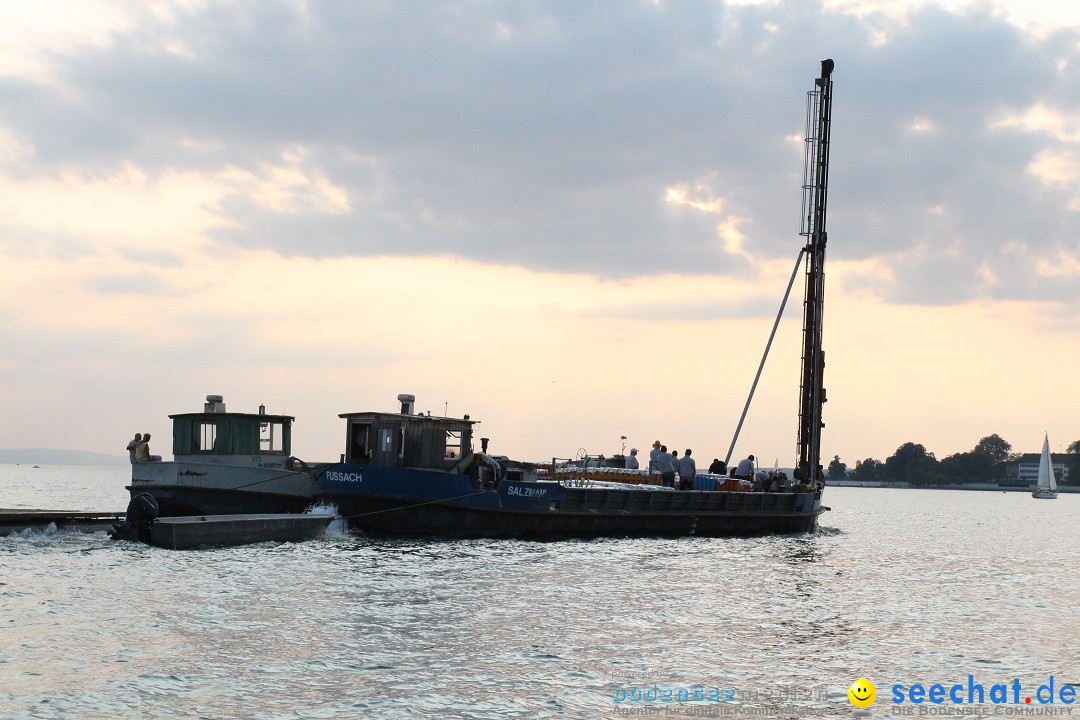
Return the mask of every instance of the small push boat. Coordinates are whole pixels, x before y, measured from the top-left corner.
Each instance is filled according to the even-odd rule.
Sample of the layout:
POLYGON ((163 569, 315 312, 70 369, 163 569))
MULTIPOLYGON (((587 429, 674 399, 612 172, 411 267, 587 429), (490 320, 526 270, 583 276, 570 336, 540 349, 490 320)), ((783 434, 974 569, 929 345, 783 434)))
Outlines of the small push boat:
POLYGON ((167 517, 158 519, 151 528, 148 541, 150 545, 171 549, 188 549, 196 547, 218 547, 242 545, 268 541, 279 542, 293 542, 311 539, 321 535, 333 519, 333 515, 285 513, 281 514, 247 514, 167 517))
POLYGON ((150 494, 139 494, 129 504, 125 521, 112 527, 110 534, 113 539, 141 541, 150 545, 170 549, 188 549, 198 547, 228 547, 269 541, 276 542, 291 542, 307 540, 321 535, 335 518, 334 514, 312 513, 248 514, 180 516, 157 518, 157 503, 150 494))

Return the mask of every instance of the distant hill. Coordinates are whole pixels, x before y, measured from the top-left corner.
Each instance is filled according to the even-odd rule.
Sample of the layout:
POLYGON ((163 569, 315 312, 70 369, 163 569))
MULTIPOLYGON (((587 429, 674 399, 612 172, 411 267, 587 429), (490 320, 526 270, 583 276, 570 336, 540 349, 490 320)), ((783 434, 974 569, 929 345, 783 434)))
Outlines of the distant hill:
POLYGON ((0 449, 0 463, 11 464, 49 464, 80 465, 125 465, 130 463, 127 456, 112 455, 87 451, 48 449, 0 449))

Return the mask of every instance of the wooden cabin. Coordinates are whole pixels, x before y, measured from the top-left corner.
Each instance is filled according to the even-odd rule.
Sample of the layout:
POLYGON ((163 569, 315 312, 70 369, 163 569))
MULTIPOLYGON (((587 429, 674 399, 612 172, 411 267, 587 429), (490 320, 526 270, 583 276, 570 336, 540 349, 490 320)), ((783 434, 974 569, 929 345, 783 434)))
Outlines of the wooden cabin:
POLYGON ((413 413, 414 399, 412 395, 398 395, 403 407, 400 413, 361 412, 340 414, 347 422, 344 462, 391 467, 406 467, 449 470, 472 452, 472 428, 478 421, 433 416, 413 413))
POLYGON ((283 465, 291 453, 291 425, 295 417, 266 414, 264 406, 260 406, 259 413, 228 413, 220 396, 207 396, 207 402, 202 413, 188 413, 169 416, 173 423, 173 453, 177 460, 201 462, 220 462, 231 456, 243 456, 245 464, 254 463, 261 465, 283 465))

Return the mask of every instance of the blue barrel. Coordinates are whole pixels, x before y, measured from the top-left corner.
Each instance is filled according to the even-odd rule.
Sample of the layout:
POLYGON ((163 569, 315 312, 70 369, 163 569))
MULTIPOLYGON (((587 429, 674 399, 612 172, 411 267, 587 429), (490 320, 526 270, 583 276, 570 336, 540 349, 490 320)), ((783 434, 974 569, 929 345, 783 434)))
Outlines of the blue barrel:
POLYGON ((694 490, 711 491, 716 489, 716 481, 715 477, 706 475, 695 475, 694 482, 694 490))

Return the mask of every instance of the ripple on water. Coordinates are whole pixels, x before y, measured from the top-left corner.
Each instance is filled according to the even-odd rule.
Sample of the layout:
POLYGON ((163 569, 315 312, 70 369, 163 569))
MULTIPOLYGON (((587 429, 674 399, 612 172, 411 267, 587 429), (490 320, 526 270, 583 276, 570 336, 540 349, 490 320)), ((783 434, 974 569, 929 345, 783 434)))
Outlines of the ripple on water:
MULTIPOLYGON (((178 718, 573 718, 614 717, 613 684, 719 687, 756 692, 783 686, 820 690, 819 716, 848 717, 844 692, 853 679, 863 675, 878 683, 961 680, 968 674, 995 679, 1067 677, 1080 660, 1076 623, 1062 622, 1080 602, 1078 497, 1062 497, 1053 508, 1034 508, 1015 494, 829 489, 831 512, 814 535, 748 539, 613 539, 543 543, 481 540, 379 539, 336 533, 313 542, 180 552, 110 541, 104 534, 42 533, 0 538, 0 632, 7 650, 0 659, 0 703, 15 718, 178 718)), ((766 701, 747 701, 741 707, 767 707, 766 701)))

